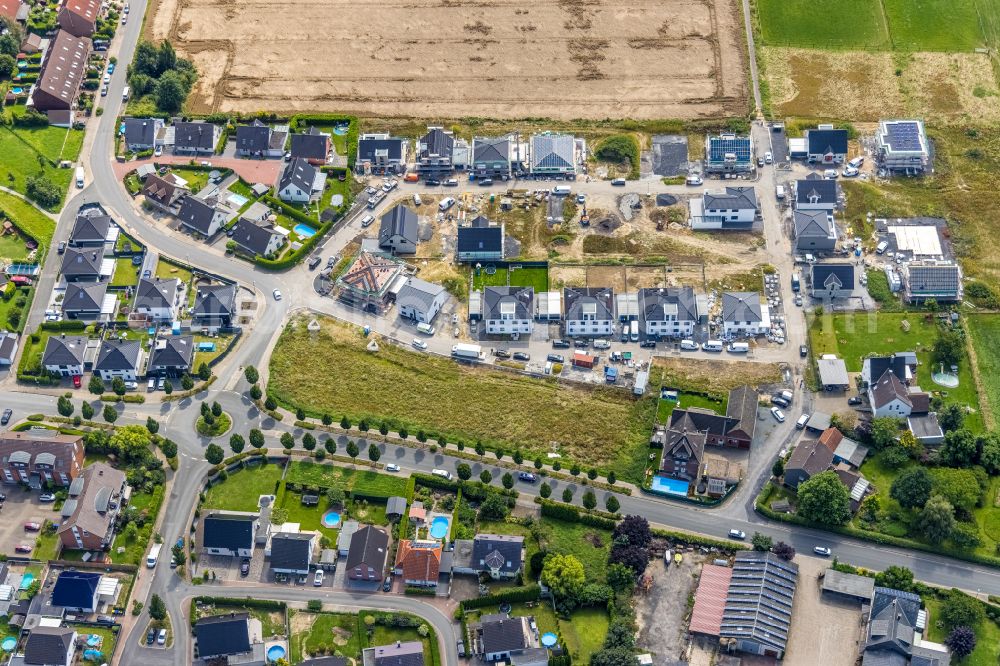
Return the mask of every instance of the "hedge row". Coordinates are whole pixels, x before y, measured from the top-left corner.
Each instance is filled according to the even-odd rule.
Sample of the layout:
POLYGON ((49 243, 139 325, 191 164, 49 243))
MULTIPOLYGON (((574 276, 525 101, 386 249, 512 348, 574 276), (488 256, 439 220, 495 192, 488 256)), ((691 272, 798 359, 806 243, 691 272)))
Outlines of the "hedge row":
POLYGON ((47 374, 40 375, 39 376, 21 373, 18 373, 17 378, 19 382, 34 384, 40 386, 53 386, 61 384, 61 379, 47 374))
POLYGON ((432 597, 436 596, 436 589, 432 588, 407 585, 404 590, 404 595, 417 596, 425 596, 432 597))
POLYGON ((272 209, 279 209, 285 214, 298 222, 302 223, 314 228, 318 227, 315 234, 304 241, 299 249, 280 259, 269 259, 259 256, 255 257, 254 261, 256 265, 268 270, 278 271, 290 268, 299 263, 325 236, 335 224, 333 220, 322 224, 281 201, 267 195, 261 199, 272 209))
POLYGON ((174 392, 161 398, 161 402, 167 402, 179 400, 195 395, 200 392, 207 390, 218 378, 213 374, 208 380, 201 384, 197 385, 189 391, 174 392))
POLYGON ((432 475, 416 472, 411 475, 416 484, 431 488, 455 492, 461 489, 466 498, 478 501, 484 499, 489 492, 496 492, 514 498, 519 496, 519 492, 513 489, 495 488, 478 481, 452 481, 432 475))
POLYGON ((579 523, 602 529, 613 530, 621 516, 597 510, 587 511, 569 504, 539 498, 535 501, 541 505, 541 516, 569 522, 579 523))
POLYGON ((496 605, 503 603, 513 603, 538 600, 541 595, 540 585, 536 584, 533 584, 518 588, 513 588, 497 593, 479 597, 467 599, 461 602, 461 607, 465 610, 480 608, 496 605))
POLYGON ((47 321, 42 323, 40 327, 42 330, 53 331, 82 331, 86 328, 86 324, 82 321, 78 320, 65 319, 67 320, 53 321, 47 321))
POLYGON ((138 394, 128 394, 121 396, 111 393, 113 394, 102 394, 99 399, 103 402, 113 403, 120 402, 137 404, 141 404, 145 403, 145 396, 138 394))
POLYGON ((348 167, 353 169, 356 161, 357 155, 359 128, 359 123, 356 116, 340 114, 304 114, 294 116, 290 123, 292 131, 299 129, 301 125, 328 124, 343 122, 348 122, 348 131, 345 138, 346 142, 348 167))

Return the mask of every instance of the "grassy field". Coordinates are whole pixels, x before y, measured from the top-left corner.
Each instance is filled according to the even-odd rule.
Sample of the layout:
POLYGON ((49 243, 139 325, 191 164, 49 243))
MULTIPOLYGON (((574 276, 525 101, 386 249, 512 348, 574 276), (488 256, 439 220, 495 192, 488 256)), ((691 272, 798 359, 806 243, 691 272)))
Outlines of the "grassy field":
POLYGON ((0 128, 0 183, 23 194, 26 190, 27 177, 43 174, 63 191, 67 189, 73 176, 73 168, 58 168, 59 162, 63 160, 75 162, 82 147, 84 131, 52 127, 36 128, 20 128, 5 126, 0 128))
MULTIPOLYGON (((1000 652, 1000 625, 986 618, 975 630, 977 641, 976 648, 969 656, 962 660, 951 660, 957 666, 996 666, 1000 652)), ((942 602, 937 599, 923 598, 924 604, 928 611, 929 618, 926 639, 933 642, 943 642, 947 635, 946 627, 938 627, 936 622, 940 619, 942 602)))
POLYGON ((194 169, 178 166, 171 166, 170 172, 186 180, 191 193, 196 194, 208 184, 210 171, 206 170, 194 169))
POLYGON ((115 268, 110 285, 122 287, 137 285, 139 280, 139 272, 140 267, 135 266, 130 257, 121 257, 115 260, 115 268))
POLYGON ((481 270, 477 275, 473 269, 471 277, 473 289, 480 290, 486 286, 508 286, 508 280, 511 286, 532 286, 536 293, 548 291, 548 272, 546 267, 521 267, 509 271, 505 268, 499 268, 491 275, 487 274, 485 270, 481 270))
MULTIPOLYGON (((927 319, 926 312, 876 313, 856 315, 824 315, 819 322, 811 321, 809 328, 811 347, 814 357, 833 352, 844 359, 849 372, 861 372, 864 356, 871 354, 889 354, 899 351, 915 351, 918 358, 917 384, 932 394, 941 388, 931 380, 932 371, 931 351, 937 336, 937 324, 927 319), (909 331, 904 331, 901 324, 905 319, 910 325, 909 331)), ((979 399, 970 362, 966 360, 959 367, 959 387, 947 390, 946 401, 964 404, 974 410, 966 419, 966 425, 976 433, 983 429, 983 416, 979 409, 979 399)))
MULTIPOLYGON (((20 230, 36 240, 43 252, 48 248, 54 233, 55 222, 40 212, 27 202, 6 192, 0 192, 0 213, 9 218, 17 225, 20 230)), ((0 174, 0 183, 2 183, 2 174, 0 174)))
POLYGON ((206 498, 201 508, 235 511, 251 511, 256 510, 259 496, 274 494, 282 473, 282 466, 269 464, 239 471, 232 474, 226 481, 216 484, 206 491, 206 498))
POLYGON ((194 355, 193 368, 199 368, 201 363, 209 363, 227 350, 234 340, 233 335, 220 335, 216 337, 212 337, 203 335, 194 335, 194 342, 196 350, 194 355), (202 342, 211 342, 215 344, 215 350, 210 352, 205 352, 197 351, 197 345, 202 342))
POLYGON ((111 557, 116 564, 125 564, 138 565, 144 556, 152 535, 152 529, 164 498, 164 486, 157 486, 152 493, 134 492, 129 505, 138 511, 147 513, 149 518, 144 526, 138 530, 138 536, 132 541, 126 540, 123 531, 116 534, 111 551, 111 557), (124 547, 126 552, 120 555, 116 552, 118 547, 124 547))
POLYGON ((29 254, 29 250, 26 245, 26 238, 15 232, 0 236, 0 258, 8 261, 12 261, 16 262, 25 260, 29 254))
POLYGON ((155 277, 162 279, 179 278, 184 284, 189 284, 192 278, 191 271, 183 267, 166 260, 161 256, 155 269, 155 277))
POLYGON ((716 398, 711 398, 704 395, 680 392, 677 401, 670 401, 665 399, 659 400, 657 411, 657 423, 667 423, 674 409, 679 407, 688 408, 702 408, 712 410, 720 414, 725 414, 727 403, 727 396, 716 398))
POLYGON ((314 414, 331 413, 336 419, 345 414, 355 423, 364 418, 389 422, 393 430, 405 425, 413 435, 422 427, 430 434, 469 441, 481 440, 511 450, 518 446, 531 455, 549 451, 554 441, 565 456, 583 463, 615 469, 620 478, 641 479, 648 434, 655 407, 655 396, 635 400, 624 392, 601 387, 561 386, 553 382, 469 366, 384 344, 376 355, 367 351, 360 331, 323 319, 320 333, 307 333, 304 320, 295 320, 284 330, 271 357, 269 392, 283 404, 299 406, 314 414), (309 368, 303 368, 302 358, 314 359, 309 368))
POLYGON ((285 481, 326 488, 338 486, 345 490, 349 490, 376 496, 405 496, 407 483, 405 477, 398 477, 363 469, 355 469, 329 464, 317 463, 307 460, 290 462, 285 481))
POLYGON ((899 50, 922 50, 955 52, 970 51, 984 45, 984 36, 980 26, 976 0, 881 0, 887 18, 893 46, 899 50))
POLYGON ((604 582, 611 543, 611 532, 575 523, 571 523, 545 518, 540 521, 541 529, 537 531, 538 540, 532 530, 522 525, 512 523, 480 522, 477 527, 479 533, 507 534, 524 536, 526 547, 526 562, 536 550, 575 555, 584 566, 588 580, 604 582))
POLYGON ((338 652, 350 658, 357 657, 365 645, 366 635, 358 615, 343 613, 296 613, 292 621, 293 629, 308 624, 308 629, 294 632, 290 643, 292 663, 298 663, 307 655, 338 652))
POLYGON ((966 315, 965 322, 975 354, 979 380, 982 384, 985 400, 991 416, 995 419, 1000 412, 1000 315, 966 315))

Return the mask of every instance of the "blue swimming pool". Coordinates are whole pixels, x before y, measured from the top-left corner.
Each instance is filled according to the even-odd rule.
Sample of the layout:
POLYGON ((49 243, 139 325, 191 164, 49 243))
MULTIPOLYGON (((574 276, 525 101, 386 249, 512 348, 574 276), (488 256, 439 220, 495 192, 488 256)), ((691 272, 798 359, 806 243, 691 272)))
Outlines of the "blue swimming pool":
POLYGON ((228 197, 227 196, 228 201, 238 207, 241 207, 246 204, 249 200, 248 198, 242 195, 234 193, 230 193, 228 197))
POLYGON ((344 136, 348 133, 349 129, 349 125, 337 125, 333 127, 333 134, 340 136, 344 136))
POLYGON ((316 230, 309 226, 301 223, 295 225, 293 229, 296 234, 303 239, 312 237, 316 232, 316 230))
POLYGON ((12 89, 11 87, 11 92, 15 95, 19 95, 23 93, 23 89, 20 87, 13 87, 12 89))
POLYGON ((654 476, 652 483, 652 491, 660 493, 681 496, 687 496, 690 484, 685 481, 677 479, 660 476, 654 476))
POLYGON ((436 539, 442 539, 447 536, 449 529, 449 518, 442 516, 437 516, 432 521, 430 527, 430 535, 436 539))
POLYGON ((544 647, 549 648, 555 646, 558 641, 558 638, 556 634, 552 632, 547 632, 541 635, 541 642, 544 647))
POLYGON ((17 639, 12 636, 7 636, 0 644, 0 649, 5 651, 10 652, 14 650, 17 644, 17 639))
POLYGON ((339 527, 341 520, 341 515, 337 512, 332 510, 326 512, 321 519, 323 526, 331 529, 339 527))
POLYGON ((19 585, 19 590, 26 590, 30 587, 33 582, 35 578, 34 574, 29 572, 24 574, 19 585))
POLYGON ((284 658, 287 652, 283 646, 279 645, 272 645, 267 651, 267 660, 273 663, 280 659, 284 658))

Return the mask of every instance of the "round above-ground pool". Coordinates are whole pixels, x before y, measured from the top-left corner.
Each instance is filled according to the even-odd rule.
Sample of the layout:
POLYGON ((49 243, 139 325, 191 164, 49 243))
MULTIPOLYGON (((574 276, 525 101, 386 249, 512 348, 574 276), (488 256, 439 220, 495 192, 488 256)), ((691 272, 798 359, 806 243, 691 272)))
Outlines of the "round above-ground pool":
POLYGON ((301 223, 295 225, 293 229, 298 236, 302 238, 309 238, 316 234, 316 230, 309 226, 301 223))
POLYGON ((558 640, 556 634, 552 632, 545 632, 541 637, 541 643, 543 647, 549 648, 555 646, 558 640))
POLYGON ((19 87, 13 87, 12 89, 11 87, 11 92, 16 95, 19 95, 23 93, 23 89, 19 87))
POLYGON ((16 646, 17 642, 17 638, 10 636, 5 638, 0 643, 0 647, 3 651, 10 652, 14 650, 16 646))
POLYGON ((437 516, 432 521, 430 527, 430 535, 436 539, 442 539, 446 537, 448 533, 449 523, 449 518, 442 516, 437 516))
POLYGON ((340 136, 344 136, 348 133, 349 125, 335 125, 332 130, 334 134, 340 136))
POLYGON ((329 528, 337 528, 341 522, 341 516, 338 512, 330 510, 323 514, 321 521, 323 526, 329 528))
POLYGON ((279 659, 284 658, 287 652, 283 646, 279 645, 273 645, 266 651, 267 660, 272 663, 277 661, 279 659))
POLYGON ((34 580, 35 576, 31 573, 25 573, 22 577, 21 581, 19 585, 20 590, 25 590, 30 587, 34 580))

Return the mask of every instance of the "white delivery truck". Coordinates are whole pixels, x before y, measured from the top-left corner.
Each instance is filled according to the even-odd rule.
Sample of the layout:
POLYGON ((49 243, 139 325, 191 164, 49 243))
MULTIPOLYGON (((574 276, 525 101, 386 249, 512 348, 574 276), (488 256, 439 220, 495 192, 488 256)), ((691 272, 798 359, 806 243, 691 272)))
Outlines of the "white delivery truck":
POLYGON ((571 187, 566 185, 558 185, 552 188, 551 193, 558 196, 567 196, 571 194, 571 187))
POLYGON ((629 337, 631 342, 639 342, 639 326, 638 321, 632 320, 629 325, 630 327, 629 337))
POLYGON ((433 335, 435 332, 435 328, 428 323, 422 322, 417 324, 417 331, 422 334, 427 335, 433 335))
POLYGON ((733 342, 729 344, 728 351, 731 353, 748 353, 749 349, 749 344, 745 342, 733 342))
POLYGON ((128 101, 129 100, 130 92, 130 87, 126 85, 123 90, 122 96, 122 100, 124 101, 128 101))
POLYGON ((699 348, 697 343, 692 340, 685 339, 680 342, 680 349, 687 351, 695 351, 699 348))
POLYGON ((84 188, 85 172, 83 166, 77 166, 76 169, 75 176, 76 184, 77 188, 82 189, 84 188))
POLYGON ((455 199, 451 197, 444 198, 439 204, 439 211, 444 212, 451 208, 455 203, 455 199))
POLYGON ((600 350, 604 350, 609 349, 611 345, 610 341, 603 339, 594 339, 593 344, 594 348, 600 350))
POLYGON ((721 352, 723 348, 723 344, 722 341, 714 340, 709 340, 702 344, 703 351, 721 352))
POLYGON ((486 357, 480 345, 464 343, 458 343, 452 347, 451 357, 461 360, 467 360, 478 361, 485 360, 486 357))
POLYGON ((157 562, 160 552, 162 548, 162 544, 154 544, 151 548, 147 556, 146 560, 146 564, 147 568, 154 568, 157 562))

